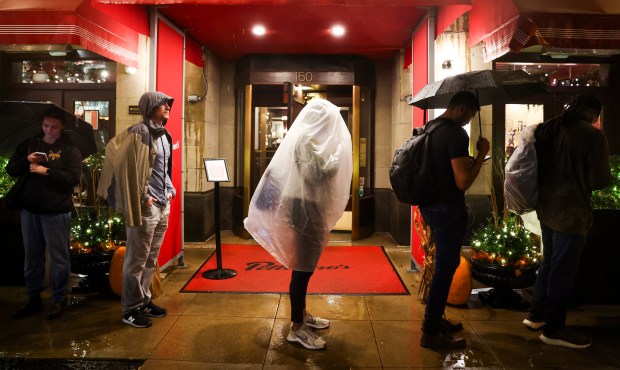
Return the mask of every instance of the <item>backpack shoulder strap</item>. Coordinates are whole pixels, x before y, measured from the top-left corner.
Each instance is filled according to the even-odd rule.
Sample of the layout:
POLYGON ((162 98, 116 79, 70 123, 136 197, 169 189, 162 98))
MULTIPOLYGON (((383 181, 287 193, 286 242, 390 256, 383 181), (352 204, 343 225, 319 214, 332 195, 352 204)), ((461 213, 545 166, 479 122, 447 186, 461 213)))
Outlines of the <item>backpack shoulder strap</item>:
POLYGON ((425 125, 424 131, 425 131, 430 134, 431 133, 437 129, 440 126, 449 121, 446 119, 438 119, 432 126, 431 128, 427 129, 425 125))

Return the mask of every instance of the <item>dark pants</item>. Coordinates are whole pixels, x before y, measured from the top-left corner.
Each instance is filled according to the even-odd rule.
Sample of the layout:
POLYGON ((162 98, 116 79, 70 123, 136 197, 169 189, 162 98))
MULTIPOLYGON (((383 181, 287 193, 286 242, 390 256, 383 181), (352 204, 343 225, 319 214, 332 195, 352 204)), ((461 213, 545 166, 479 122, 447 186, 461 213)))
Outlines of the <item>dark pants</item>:
POLYGON ((289 290, 291 306, 291 322, 296 323, 303 323, 303 312, 306 306, 306 296, 309 280, 313 273, 313 272, 298 271, 294 270, 292 272, 289 290))
POLYGON ((51 266, 50 274, 51 288, 51 300, 57 302, 65 301, 67 290, 67 285, 70 273, 70 226, 71 216, 70 212, 55 214, 41 214, 33 213, 23 209, 21 213, 21 223, 25 254, 24 273, 27 292, 29 299, 40 299, 40 293, 44 290, 46 253, 50 258, 51 266))
POLYGON ((541 224, 543 248, 543 260, 539 268, 534 291, 533 301, 529 312, 535 317, 545 319, 544 333, 552 333, 565 327, 566 312, 572 293, 573 283, 578 270, 581 254, 586 241, 586 236, 565 233, 554 230, 541 224))
POLYGON ((427 335, 435 335, 439 333, 441 320, 444 313, 447 299, 454 274, 460 262, 460 253, 467 226, 467 213, 464 207, 442 204, 436 204, 428 206, 421 206, 420 211, 425 222, 430 226, 433 240, 435 244, 434 271, 430 285, 429 294, 426 305, 424 320, 422 327, 422 332, 427 335))

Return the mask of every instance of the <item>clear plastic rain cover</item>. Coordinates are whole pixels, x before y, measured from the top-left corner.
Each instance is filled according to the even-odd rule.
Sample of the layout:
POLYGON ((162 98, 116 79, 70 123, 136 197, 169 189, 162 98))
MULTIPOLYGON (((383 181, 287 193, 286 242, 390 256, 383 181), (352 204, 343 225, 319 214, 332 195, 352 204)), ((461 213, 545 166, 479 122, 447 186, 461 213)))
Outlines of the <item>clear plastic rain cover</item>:
POLYGON ((343 213, 349 199, 352 173, 352 146, 350 134, 337 106, 324 99, 312 99, 301 111, 277 150, 262 177, 250 202, 248 216, 244 221, 245 227, 254 238, 261 245, 288 269, 302 271, 313 271, 329 238, 329 233, 343 213))

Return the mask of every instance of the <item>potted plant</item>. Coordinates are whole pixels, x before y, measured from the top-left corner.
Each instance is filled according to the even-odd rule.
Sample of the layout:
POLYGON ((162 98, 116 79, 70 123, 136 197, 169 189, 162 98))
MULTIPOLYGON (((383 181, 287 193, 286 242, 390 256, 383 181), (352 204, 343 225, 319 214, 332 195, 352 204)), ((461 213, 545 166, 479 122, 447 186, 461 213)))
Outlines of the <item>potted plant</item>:
POLYGON ((487 292, 480 292, 479 296, 483 302, 497 308, 522 306, 522 297, 513 290, 520 289, 534 285, 536 278, 536 272, 540 264, 540 239, 525 228, 520 217, 511 213, 504 207, 501 217, 497 208, 496 193, 491 185, 491 216, 473 232, 470 240, 472 273, 473 278, 482 283, 493 288, 487 292))
POLYGON ((109 290, 107 275, 111 260, 115 250, 122 245, 125 238, 124 231, 124 221, 122 215, 114 211, 106 205, 104 201, 95 194, 103 162, 103 152, 99 152, 84 160, 84 164, 87 171, 83 171, 84 180, 80 185, 77 198, 74 202, 76 213, 72 219, 71 230, 71 269, 73 273, 87 275, 77 287, 87 290, 109 290))

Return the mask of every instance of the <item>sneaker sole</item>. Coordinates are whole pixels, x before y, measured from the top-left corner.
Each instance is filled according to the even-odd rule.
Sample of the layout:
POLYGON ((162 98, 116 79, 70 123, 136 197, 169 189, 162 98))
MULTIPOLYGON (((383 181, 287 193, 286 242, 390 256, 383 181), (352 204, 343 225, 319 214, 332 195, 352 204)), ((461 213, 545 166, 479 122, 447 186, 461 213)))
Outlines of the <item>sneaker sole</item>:
POLYGON ((538 338, 544 343, 550 345, 559 346, 574 349, 583 349, 587 348, 591 346, 591 343, 581 345, 572 343, 562 340, 549 338, 541 334, 538 338))
POLYGON ((318 347, 320 346, 313 346, 308 344, 302 340, 300 338, 296 337, 291 338, 287 336, 287 341, 291 343, 297 342, 304 346, 304 347, 308 349, 315 350, 324 349, 325 347, 325 345, 318 347))
POLYGON ((157 315, 155 314, 144 312, 141 313, 144 314, 146 316, 157 318, 161 318, 166 316, 166 314, 157 315))
POLYGON ((542 328, 545 324, 545 322, 537 322, 531 321, 527 319, 524 319, 522 323, 528 328, 532 330, 538 330, 542 328))
POLYGON ((325 329, 329 327, 330 325, 328 324, 323 326, 321 325, 317 325, 312 323, 304 322, 304 325, 308 327, 310 327, 316 329, 325 329))
POLYGON ((150 323, 146 325, 140 325, 130 321, 123 318, 122 321, 123 323, 139 328, 146 328, 151 326, 153 324, 151 323, 150 323))

